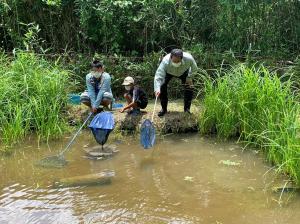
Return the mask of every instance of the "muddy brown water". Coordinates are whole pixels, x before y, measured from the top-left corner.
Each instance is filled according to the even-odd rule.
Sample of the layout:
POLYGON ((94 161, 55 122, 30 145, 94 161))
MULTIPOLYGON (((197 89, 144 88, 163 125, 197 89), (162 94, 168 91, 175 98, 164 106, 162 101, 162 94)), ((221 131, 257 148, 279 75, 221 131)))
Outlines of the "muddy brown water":
POLYGON ((94 161, 83 158, 85 145, 91 147, 97 145, 89 133, 84 132, 78 138, 67 156, 69 163, 64 169, 47 169, 34 166, 35 162, 45 156, 54 154, 67 143, 68 139, 43 145, 37 150, 35 141, 25 144, 9 157, 1 157, 0 162, 0 223, 40 223, 44 224, 52 223, 175 223, 232 224, 275 224, 280 223, 298 224, 300 219, 300 198, 297 193, 284 195, 280 198, 280 194, 273 193, 269 190, 273 185, 284 183, 284 177, 280 177, 273 172, 260 154, 256 154, 254 150, 242 151, 241 146, 231 142, 221 142, 211 138, 203 138, 196 134, 190 135, 170 135, 158 141, 155 150, 144 151, 139 144, 138 139, 126 138, 117 147, 120 151, 117 155, 110 159, 103 161, 94 161), (110 185, 64 188, 54 189, 52 183, 61 178, 83 175, 100 172, 105 169, 114 170, 116 175, 110 185), (228 161, 241 165, 235 166, 225 165, 222 161, 228 161))

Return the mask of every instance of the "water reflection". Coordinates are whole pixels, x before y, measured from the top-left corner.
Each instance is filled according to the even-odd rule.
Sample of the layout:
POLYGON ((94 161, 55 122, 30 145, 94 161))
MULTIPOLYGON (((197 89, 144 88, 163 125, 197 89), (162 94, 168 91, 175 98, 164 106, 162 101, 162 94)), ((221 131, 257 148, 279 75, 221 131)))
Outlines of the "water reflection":
MULTIPOLYGON (((114 158, 103 161, 94 161, 83 158, 84 153, 83 147, 88 144, 92 147, 94 142, 90 135, 86 134, 80 136, 73 148, 67 156, 69 163, 64 169, 43 169, 33 166, 34 162, 48 154, 50 150, 45 147, 37 150, 32 147, 17 151, 14 157, 8 157, 1 161, 0 190, 0 223, 147 223, 229 223, 233 224, 248 223, 286 223, 297 224, 300 218, 300 214, 296 211, 300 208, 299 195, 294 195, 284 206, 280 206, 277 202, 279 195, 272 193, 267 189, 271 186, 284 180, 280 177, 275 178, 275 173, 271 171, 264 175, 269 169, 261 157, 251 151, 243 153, 234 143, 217 142, 213 139, 205 139, 198 136, 170 136, 156 145, 155 152, 142 150, 135 140, 128 138, 125 144, 118 145, 119 153, 114 158), (54 181, 63 178, 100 172, 107 169, 114 170, 116 174, 111 185, 54 189, 52 185, 54 181), (240 166, 232 166, 220 163, 221 160, 235 162, 239 162, 240 166)), ((56 153, 66 142, 52 143, 51 153, 56 153)), ((288 196, 284 196, 282 200, 288 201, 288 196)))

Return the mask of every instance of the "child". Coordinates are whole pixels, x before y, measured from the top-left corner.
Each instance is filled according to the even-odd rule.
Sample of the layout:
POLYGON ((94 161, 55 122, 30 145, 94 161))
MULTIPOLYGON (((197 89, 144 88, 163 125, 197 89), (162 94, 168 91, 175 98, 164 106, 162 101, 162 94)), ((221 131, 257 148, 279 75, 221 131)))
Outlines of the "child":
POLYGON ((126 110, 130 110, 128 112, 128 114, 135 115, 139 115, 140 113, 140 109, 144 109, 147 107, 148 101, 146 94, 143 89, 142 89, 138 86, 134 84, 134 79, 131 77, 129 76, 125 78, 123 83, 122 84, 125 88, 127 91, 128 92, 124 94, 124 98, 125 98, 127 102, 127 106, 126 106, 119 111, 122 113, 126 110))

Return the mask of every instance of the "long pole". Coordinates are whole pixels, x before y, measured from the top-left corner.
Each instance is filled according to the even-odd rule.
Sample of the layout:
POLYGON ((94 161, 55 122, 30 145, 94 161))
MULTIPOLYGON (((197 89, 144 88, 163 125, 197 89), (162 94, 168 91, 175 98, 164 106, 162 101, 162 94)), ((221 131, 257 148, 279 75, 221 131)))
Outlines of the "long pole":
POLYGON ((151 122, 153 122, 155 111, 157 102, 158 96, 156 96, 154 107, 152 115, 151 122))
POLYGON ((89 119, 93 113, 91 111, 88 116, 84 122, 73 137, 64 150, 62 150, 59 154, 60 156, 64 154, 69 148, 74 141, 77 136, 80 132, 89 119))

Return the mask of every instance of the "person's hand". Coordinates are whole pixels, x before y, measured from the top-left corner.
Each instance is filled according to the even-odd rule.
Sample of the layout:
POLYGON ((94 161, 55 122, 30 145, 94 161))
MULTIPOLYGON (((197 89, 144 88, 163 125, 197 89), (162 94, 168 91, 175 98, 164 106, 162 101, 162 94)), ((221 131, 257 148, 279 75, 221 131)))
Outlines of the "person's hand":
POLYGON ((160 91, 155 91, 155 96, 158 97, 160 96, 160 91))
POLYGON ((119 112, 122 113, 125 111, 123 107, 122 110, 121 108, 119 112))
POLYGON ((97 108, 94 108, 94 106, 91 110, 91 112, 96 113, 97 112, 97 108))
POLYGON ((186 85, 189 85, 190 87, 194 84, 193 83, 192 79, 187 78, 186 81, 186 85))

